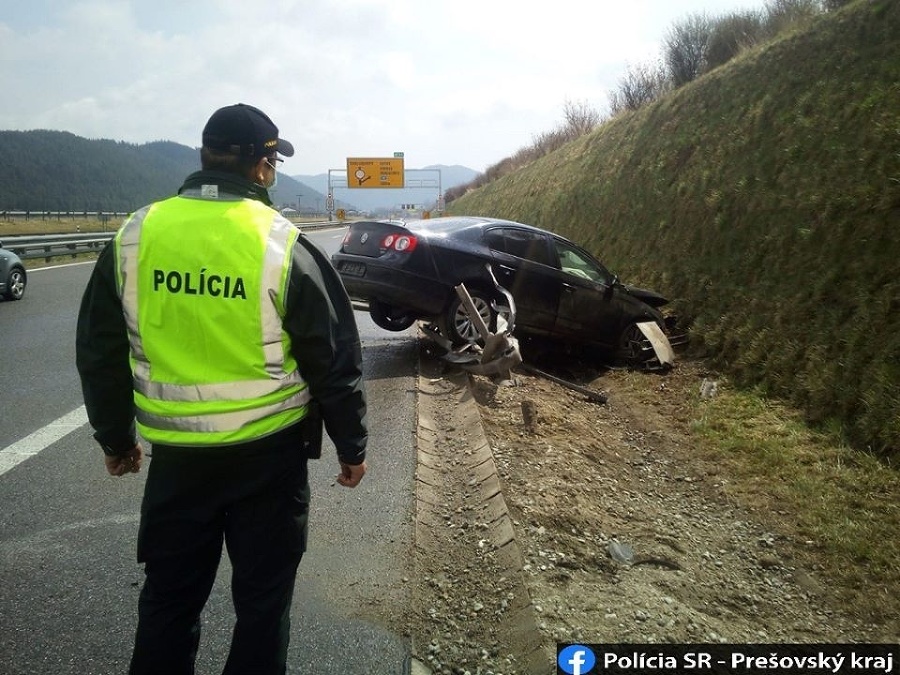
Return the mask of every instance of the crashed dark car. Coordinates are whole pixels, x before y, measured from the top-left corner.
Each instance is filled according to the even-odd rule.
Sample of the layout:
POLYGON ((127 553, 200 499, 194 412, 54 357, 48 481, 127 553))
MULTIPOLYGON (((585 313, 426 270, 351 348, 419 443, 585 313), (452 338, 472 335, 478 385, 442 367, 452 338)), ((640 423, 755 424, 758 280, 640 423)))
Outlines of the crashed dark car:
POLYGON ((514 298, 514 335, 529 336, 578 347, 587 347, 610 360, 636 366, 656 358, 643 324, 659 328, 658 334, 671 333, 675 320, 660 313, 667 299, 657 293, 624 284, 587 251, 555 233, 517 222, 483 217, 448 217, 408 221, 359 221, 351 224, 333 261, 352 300, 367 304, 373 323, 387 330, 402 331, 418 320, 430 324, 452 345, 462 345, 480 337, 455 287, 463 283, 485 323, 492 332, 508 303, 503 288, 514 298))

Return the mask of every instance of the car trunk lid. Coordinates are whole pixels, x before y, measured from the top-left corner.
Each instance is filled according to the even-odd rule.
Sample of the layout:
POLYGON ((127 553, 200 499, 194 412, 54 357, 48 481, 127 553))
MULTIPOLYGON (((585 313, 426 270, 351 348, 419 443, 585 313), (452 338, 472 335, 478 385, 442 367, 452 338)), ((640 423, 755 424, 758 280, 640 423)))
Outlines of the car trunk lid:
POLYGON ((413 236, 406 227, 398 224, 379 222, 362 221, 352 224, 341 245, 341 252, 348 254, 374 258, 382 255, 390 248, 385 245, 385 241, 391 234, 396 237, 407 236, 413 236))

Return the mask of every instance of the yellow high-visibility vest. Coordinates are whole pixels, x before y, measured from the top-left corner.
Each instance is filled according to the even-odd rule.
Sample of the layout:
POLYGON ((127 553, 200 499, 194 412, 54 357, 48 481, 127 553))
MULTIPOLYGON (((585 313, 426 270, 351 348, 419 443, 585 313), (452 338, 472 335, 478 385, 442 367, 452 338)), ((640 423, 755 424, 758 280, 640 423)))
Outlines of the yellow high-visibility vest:
POLYGON ((274 433, 305 418, 310 396, 291 353, 289 338, 282 326, 292 250, 299 234, 297 228, 270 207, 252 199, 212 199, 178 196, 150 205, 132 215, 115 236, 117 286, 124 310, 129 336, 138 432, 149 442, 176 445, 223 445, 244 442, 274 433))

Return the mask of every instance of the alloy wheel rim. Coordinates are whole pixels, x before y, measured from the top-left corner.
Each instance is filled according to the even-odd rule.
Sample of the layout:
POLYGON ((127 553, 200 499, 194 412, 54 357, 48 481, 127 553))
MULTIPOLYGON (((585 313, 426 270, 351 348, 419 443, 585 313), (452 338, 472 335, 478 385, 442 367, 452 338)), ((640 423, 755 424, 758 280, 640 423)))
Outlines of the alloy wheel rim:
MULTIPOLYGON (((461 303, 455 315, 455 328, 457 333, 465 339, 470 340, 478 339, 481 337, 474 323, 466 312, 464 307, 461 303)), ((490 320, 491 312, 489 304, 483 298, 473 297, 472 300, 476 309, 486 325, 490 326, 490 320)))
POLYGON ((24 290, 24 282, 23 277, 19 272, 14 272, 12 276, 11 283, 11 290, 12 294, 16 297, 20 296, 24 290))

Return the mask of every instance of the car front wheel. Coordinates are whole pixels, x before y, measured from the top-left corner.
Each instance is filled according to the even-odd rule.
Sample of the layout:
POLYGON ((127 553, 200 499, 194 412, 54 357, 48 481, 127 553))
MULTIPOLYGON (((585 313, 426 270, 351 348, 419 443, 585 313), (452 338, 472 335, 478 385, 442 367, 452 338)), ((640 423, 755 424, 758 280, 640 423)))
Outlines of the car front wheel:
POLYGON ((654 357, 654 352, 652 346, 647 338, 636 323, 630 323, 622 332, 619 343, 619 357, 629 366, 639 366, 643 364, 654 357))
MULTIPOLYGON (((462 301, 458 296, 454 296, 439 321, 440 332, 455 345, 460 345, 481 340, 481 336, 475 324, 469 316, 462 301)), ((477 311, 490 331, 496 331, 496 312, 492 309, 490 297, 480 290, 469 290, 469 294, 477 311)))
POLYGON ((14 268, 10 273, 7 282, 7 289, 3 296, 10 300, 18 300, 22 298, 24 294, 26 285, 26 277, 24 271, 18 268, 14 268))
POLYGON ((407 311, 374 300, 369 302, 369 313, 372 320, 377 326, 386 330, 397 332, 405 330, 411 326, 415 321, 416 317, 407 311))

